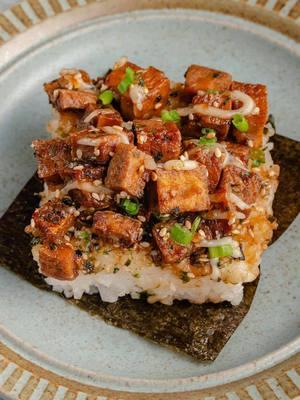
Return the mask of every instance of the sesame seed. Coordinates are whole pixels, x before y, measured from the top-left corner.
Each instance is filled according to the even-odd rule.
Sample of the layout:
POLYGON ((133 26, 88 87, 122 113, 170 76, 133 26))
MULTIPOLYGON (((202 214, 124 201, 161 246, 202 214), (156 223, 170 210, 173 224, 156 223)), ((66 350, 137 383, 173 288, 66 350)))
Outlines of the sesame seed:
POLYGON ((185 221, 185 226, 187 229, 191 229, 192 225, 190 221, 188 220, 185 221))
POLYGON ((144 87, 144 91, 146 95, 147 94, 149 93, 149 89, 146 87, 144 87))
POLYGON ((76 215, 76 217, 80 215, 80 212, 77 210, 76 209, 73 213, 75 217, 76 215))
POLYGON ((94 154, 95 156, 99 156, 100 154, 100 150, 96 148, 94 150, 94 154))
POLYGON ((140 245, 145 248, 148 248, 150 245, 150 243, 148 242, 141 242, 140 245))
POLYGON ((236 219, 234 216, 233 218, 232 218, 228 221, 228 225, 233 225, 235 223, 236 219))
POLYGON ((139 235, 140 237, 143 233, 143 228, 140 228, 139 231, 139 235))
POLYGON ((247 143, 249 147, 253 147, 253 145, 254 145, 252 140, 248 140, 247 143))
POLYGON ((58 198, 60 197, 60 191, 58 188, 55 192, 55 197, 58 198))
POLYGON ((128 196, 126 192, 125 191, 121 191, 119 195, 121 199, 122 198, 127 198, 128 196))
POLYGON ((215 156, 218 158, 220 158, 222 154, 221 150, 217 147, 215 150, 215 156))
POLYGON ((70 241, 70 237, 68 235, 64 235, 64 239, 67 241, 70 241))
POLYGON ((189 120, 192 120, 190 121, 194 120, 194 116, 191 112, 188 116, 189 120))
POLYGON ((82 257, 84 260, 87 260, 88 258, 87 254, 83 254, 82 257))
POLYGON ((31 219, 31 223, 30 224, 32 228, 35 228, 35 223, 34 219, 31 219))
POLYGON ((82 149, 77 149, 76 154, 78 159, 81 159, 82 158, 82 154, 83 154, 81 150, 82 149))
POLYGON ((189 278, 195 278, 195 276, 192 272, 188 272, 187 275, 189 278))
POLYGON ((213 107, 218 107, 219 106, 219 102, 218 101, 214 101, 213 103, 213 107))
POLYGON ((113 152, 109 152, 109 154, 112 158, 113 157, 115 153, 113 152))
POLYGON ((144 164, 143 166, 142 164, 139 168, 139 172, 143 173, 145 170, 144 164))
POLYGON ((94 199, 99 201, 100 199, 99 195, 97 193, 93 192, 92 195, 92 196, 94 199))
POLYGON ((272 177, 276 175, 275 171, 272 170, 269 172, 269 176, 272 177))
POLYGON ((176 190, 172 190, 170 191, 171 197, 175 197, 177 193, 177 191, 176 190))
POLYGON ((255 115, 259 114, 260 110, 260 108, 259 107, 255 107, 252 114, 255 115))
POLYGON ((153 181, 157 181, 158 176, 156 176, 158 175, 154 172, 151 173, 151 178, 153 181))
POLYGON ((159 236, 162 237, 164 237, 165 236, 167 232, 167 228, 165 227, 163 227, 159 232, 159 236))
POLYGON ((210 139, 210 138, 214 138, 215 137, 215 133, 214 132, 210 132, 205 136, 210 139))
POLYGON ((186 150, 183 154, 186 160, 190 159, 189 158, 188 152, 186 150))
POLYGON ((115 243, 114 242, 113 247, 118 248, 120 247, 120 244, 119 243, 115 243))
POLYGON ((145 222, 146 220, 147 219, 143 216, 139 216, 137 217, 141 222, 145 222))
POLYGON ((231 232, 234 234, 238 234, 241 232, 237 229, 235 229, 231 232))
POLYGON ((251 237, 254 238, 254 236, 255 238, 254 233, 252 229, 248 229, 248 231, 251 237))
POLYGON ((138 143, 143 144, 146 142, 147 142, 147 136, 145 135, 139 135, 138 138, 138 143))
POLYGON ((164 241, 166 242, 169 238, 167 234, 162 238, 163 240, 164 241))
POLYGON ((205 238, 206 236, 205 232, 201 229, 197 231, 199 232, 197 233, 199 233, 201 237, 205 238))
POLYGON ((80 165, 76 166, 72 169, 75 170, 83 170, 84 168, 84 166, 83 165, 80 165))
POLYGON ((160 102, 158 103, 156 103, 154 107, 156 109, 160 108, 161 106, 162 108, 162 103, 160 102))
POLYGON ((94 180, 93 183, 94 186, 100 186, 102 182, 99 180, 94 180))
POLYGON ((180 158, 181 161, 185 161, 186 159, 184 155, 181 155, 180 158))

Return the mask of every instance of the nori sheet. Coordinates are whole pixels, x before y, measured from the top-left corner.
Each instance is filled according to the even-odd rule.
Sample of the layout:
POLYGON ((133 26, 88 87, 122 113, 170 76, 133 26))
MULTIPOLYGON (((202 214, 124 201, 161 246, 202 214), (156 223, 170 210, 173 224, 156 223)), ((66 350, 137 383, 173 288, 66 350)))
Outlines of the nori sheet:
MULTIPOLYGON (((171 307, 158 303, 151 305, 144 300, 133 300, 128 296, 121 299, 115 303, 106 303, 101 300, 99 295, 84 295, 81 300, 65 299, 70 303, 75 304, 84 310, 103 319, 112 325, 132 331, 157 343, 187 354, 201 361, 211 361, 215 359, 248 312, 254 296, 259 279, 245 286, 244 299, 240 305, 234 307, 228 303, 196 305, 183 301, 176 301, 171 307)), ((40 289, 50 290, 37 270, 37 264, 32 260, 30 238, 24 231, 25 226, 30 223, 32 212, 38 205, 39 198, 33 194, 41 190, 41 183, 35 175, 26 185, 0 220, 0 263, 5 267, 13 271, 40 289)), ((299 162, 300 154, 300 143, 277 135, 272 140, 275 146, 273 153, 274 159, 281 167, 280 184, 276 195, 274 207, 275 213, 279 226, 274 236, 273 241, 277 239, 287 228, 299 213, 300 205, 300 166, 299 162)))

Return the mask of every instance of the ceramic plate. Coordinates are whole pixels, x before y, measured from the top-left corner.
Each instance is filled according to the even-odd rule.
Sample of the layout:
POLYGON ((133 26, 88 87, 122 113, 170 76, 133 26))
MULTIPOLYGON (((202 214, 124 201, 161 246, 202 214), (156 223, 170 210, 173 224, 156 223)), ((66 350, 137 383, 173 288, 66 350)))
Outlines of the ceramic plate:
MULTIPOLYGON (((237 80, 264 83, 269 86, 270 108, 277 120, 278 132, 295 139, 299 138, 299 99, 300 79, 299 26, 296 22, 299 8, 295 1, 257 1, 261 6, 235 1, 185 1, 114 1, 88 2, 81 0, 27 0, 0 16, 0 88, 1 98, 0 121, 0 151, 1 211, 5 210, 36 168, 30 146, 31 140, 45 135, 45 123, 50 115, 46 97, 42 90, 42 83, 55 77, 62 67, 80 67, 89 71, 93 77, 104 73, 117 57, 125 55, 138 64, 147 65, 152 64, 163 70, 174 80, 180 80, 187 66, 193 62, 229 71, 237 80)), ((8 398, 41 399, 84 399, 88 396, 96 396, 100 399, 162 399, 169 398, 288 399, 300 394, 298 367, 300 305, 299 286, 299 234, 300 221, 299 216, 281 238, 268 249, 263 258, 261 279, 251 310, 214 363, 203 364, 146 341, 127 331, 112 327, 69 304, 58 297, 35 288, 4 269, 0 269, 0 389, 8 398)))

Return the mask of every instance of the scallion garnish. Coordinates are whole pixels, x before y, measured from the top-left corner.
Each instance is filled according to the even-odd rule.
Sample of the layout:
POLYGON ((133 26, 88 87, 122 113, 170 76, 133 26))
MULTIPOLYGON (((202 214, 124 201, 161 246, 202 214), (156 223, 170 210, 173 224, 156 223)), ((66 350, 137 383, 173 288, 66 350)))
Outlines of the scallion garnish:
POLYGON ((121 203, 121 208, 128 214, 132 216, 134 216, 138 214, 140 206, 140 204, 136 201, 128 199, 123 199, 121 203))
POLYGON ((193 235, 195 234, 198 228, 201 221, 200 215, 199 217, 198 215, 193 222, 192 224, 191 231, 193 235))
POLYGON ((193 233, 182 225, 178 223, 175 223, 172 227, 170 231, 171 238, 176 242, 179 244, 187 246, 188 245, 191 243, 193 237, 193 233))
POLYGON ((129 67, 127 67, 125 71, 125 76, 121 81, 118 86, 118 89, 121 94, 123 94, 127 91, 130 86, 134 81, 135 75, 135 73, 133 69, 129 67))
POLYGON ((210 94, 217 94, 220 92, 218 90, 214 89, 207 89, 207 93, 210 94))
POLYGON ((233 252, 233 249, 231 245, 230 244, 226 244, 224 245, 213 247, 209 247, 209 257, 212 258, 216 258, 227 257, 232 256, 233 252))
POLYGON ((179 113, 175 110, 169 110, 171 111, 163 110, 162 109, 161 115, 161 119, 165 122, 173 122, 178 123, 180 121, 180 117, 179 113))
POLYGON ((105 90, 104 92, 100 93, 99 98, 100 99, 103 105, 107 105, 111 103, 113 99, 113 92, 110 90, 105 90))
POLYGON ((261 149, 252 149, 250 153, 250 157, 252 161, 252 166, 257 167, 261 166, 260 165, 265 163, 265 155, 263 150, 261 149))
POLYGON ((249 125, 247 119, 241 114, 235 114, 233 117, 232 122, 234 126, 238 131, 243 132, 247 132, 249 128, 249 125))
POLYGON ((80 231, 78 234, 79 238, 86 241, 87 242, 89 242, 91 237, 91 236, 90 232, 86 231, 80 231))

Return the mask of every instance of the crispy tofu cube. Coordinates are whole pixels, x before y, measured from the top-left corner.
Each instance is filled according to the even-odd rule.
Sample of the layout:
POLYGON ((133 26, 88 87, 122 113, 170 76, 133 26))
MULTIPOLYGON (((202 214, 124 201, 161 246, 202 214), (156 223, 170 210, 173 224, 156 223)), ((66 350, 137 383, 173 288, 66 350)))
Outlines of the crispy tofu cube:
POLYGON ((65 245, 59 246, 55 246, 53 249, 45 245, 39 245, 39 257, 40 271, 43 275, 57 279, 62 280, 71 280, 75 279, 78 274, 78 267, 75 261, 75 254, 74 250, 71 246, 65 245))
POLYGON ((117 240, 127 245, 133 245, 141 239, 141 221, 128 217, 122 215, 111 211, 99 211, 94 214, 93 225, 93 231, 101 237, 113 241, 117 240))
POLYGON ((159 223, 154 226, 152 230, 153 237, 161 253, 163 263, 167 264, 171 264, 178 263, 188 256, 190 252, 190 248, 186 246, 183 246, 174 242, 170 236, 166 238, 161 236, 160 233, 165 227, 168 234, 173 224, 174 223, 159 223))
POLYGON ((35 155, 38 161, 38 176, 41 178, 53 178, 59 176, 59 175, 71 158, 71 151, 70 147, 66 141, 58 139, 54 139, 50 140, 34 140, 32 144, 34 149, 35 155))
POLYGON ((132 144, 124 144, 122 143, 117 146, 115 153, 110 162, 108 169, 105 185, 109 188, 116 191, 124 191, 132 196, 141 197, 146 183, 147 172, 145 174, 144 168, 145 154, 139 150, 132 144))
POLYGON ((247 165, 250 155, 250 148, 247 146, 241 144, 229 142, 222 142, 224 143, 221 143, 225 145, 228 152, 233 156, 239 159, 246 165, 247 165))
POLYGON ((97 97, 95 93, 81 90, 58 89, 56 93, 57 94, 55 102, 55 106, 59 111, 72 110, 84 110, 88 105, 97 103, 97 97))
POLYGON ((105 209, 112 205, 113 201, 112 197, 106 194, 99 194, 94 192, 90 192, 82 190, 77 189, 69 190, 69 194, 72 199, 76 205, 81 206, 88 208, 93 208, 97 210, 104 209, 105 209))
POLYGON ((195 160, 206 168, 208 172, 208 184, 209 192, 214 191, 218 184, 221 176, 222 171, 222 167, 225 156, 223 152, 220 157, 217 157, 214 150, 212 150, 204 146, 198 146, 188 151, 189 157, 191 160, 195 160))
POLYGON ((135 79, 133 83, 130 87, 124 94, 120 94, 121 113, 127 119, 132 119, 136 118, 141 119, 147 119, 160 114, 162 109, 166 106, 170 90, 170 81, 164 74, 164 73, 153 67, 143 69, 131 63, 127 63, 107 74, 105 84, 119 93, 118 88, 119 83, 124 79, 126 68, 129 67, 135 71, 135 79))
POLYGON ((152 201, 151 208, 162 214, 174 213, 193 212, 205 210, 209 208, 208 184, 206 167, 200 166, 192 170, 183 170, 179 171, 175 170, 169 170, 159 169, 156 171, 157 179, 154 183, 154 188, 155 198, 150 201, 152 201))
POLYGON ((97 128, 99 128, 107 126, 121 126, 123 122, 123 120, 119 112, 111 108, 100 109, 102 111, 98 114, 97 119, 97 125, 96 123, 97 128))
POLYGON ((157 161, 164 162, 171 159, 176 159, 179 157, 181 150, 181 134, 176 124, 172 122, 165 122, 158 120, 151 120, 135 120, 134 124, 137 140, 137 147, 142 151, 152 156, 157 161))
MULTIPOLYGON (((263 142, 263 133, 264 127, 268 119, 268 109, 267 88, 265 85, 259 84, 250 84, 239 82, 234 81, 231 86, 231 90, 238 90, 245 93, 251 97, 254 101, 258 110, 258 114, 246 116, 249 126, 248 131, 244 133, 239 131, 235 128, 233 128, 233 133, 239 143, 247 143, 249 139, 252 141, 254 147, 261 147, 263 142)), ((238 108, 242 105, 238 102, 233 102, 233 110, 238 108)))
MULTIPOLYGON (((232 102, 229 93, 216 93, 204 92, 203 94, 195 96, 193 99, 193 104, 204 104, 210 106, 227 110, 231 110, 232 102)), ((231 123, 231 119, 224 119, 216 117, 208 116, 204 116, 200 114, 195 114, 194 116, 198 122, 200 122, 201 126, 209 128, 216 130, 219 139, 225 139, 229 131, 231 123)))
POLYGON ((54 243, 60 241, 66 233, 69 228, 73 225, 75 220, 75 216, 69 211, 69 207, 65 205, 59 200, 53 200, 49 201, 40 208, 36 209, 32 216, 34 223, 35 227, 34 228, 37 236, 41 236, 44 240, 54 243))
POLYGON ((205 239, 207 240, 211 240, 216 239, 219 237, 223 238, 221 237, 227 236, 230 232, 232 228, 232 226, 228 224, 228 220, 226 219, 201 219, 200 225, 199 226, 199 230, 201 229, 205 234, 205 239))
POLYGON ((87 182, 98 181, 102 182, 102 178, 103 178, 106 170, 105 166, 99 165, 92 165, 83 163, 81 164, 77 163, 74 167, 67 166, 61 173, 60 176, 64 181, 69 180, 73 180, 81 182, 87 182))
MULTIPOLYGON (((103 132, 96 132, 88 130, 83 130, 83 131, 72 133, 69 138, 71 146, 72 152, 72 157, 75 158, 86 161, 91 161, 95 162, 99 164, 103 164, 107 163, 110 159, 112 154, 115 150, 118 144, 122 142, 121 136, 116 134, 107 134, 103 132)), ((124 135, 127 135, 125 131, 124 130, 124 135)))
POLYGON ((206 90, 211 89, 216 90, 222 92, 229 89, 232 79, 231 75, 225 72, 197 65, 191 65, 187 70, 185 74, 185 91, 192 95, 196 95, 199 90, 206 90))

